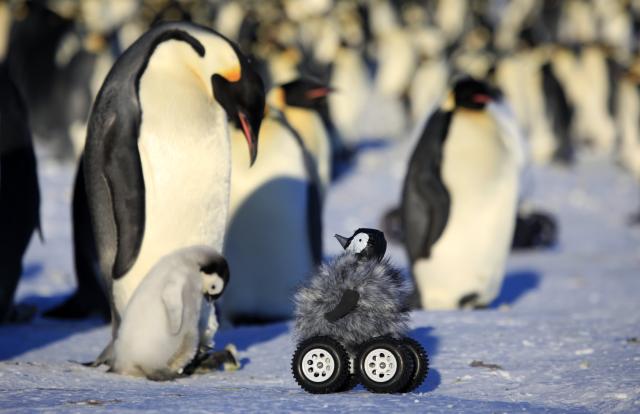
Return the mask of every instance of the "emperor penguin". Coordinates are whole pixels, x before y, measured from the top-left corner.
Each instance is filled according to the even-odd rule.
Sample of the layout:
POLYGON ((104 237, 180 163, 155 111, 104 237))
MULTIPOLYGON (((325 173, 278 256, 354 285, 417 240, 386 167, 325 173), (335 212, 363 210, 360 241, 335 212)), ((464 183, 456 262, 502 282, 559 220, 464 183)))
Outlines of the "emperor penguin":
MULTIPOLYGON (((90 117, 84 155, 84 178, 100 271, 110 292, 113 334, 115 338, 121 316, 135 290, 159 258, 177 249, 200 243, 222 252, 228 212, 231 162, 228 126, 229 121, 242 131, 249 147, 250 163, 254 163, 257 153, 258 133, 263 115, 265 98, 262 81, 236 46, 223 36, 205 27, 183 22, 157 24, 137 40, 120 56, 110 71, 96 98, 90 117)), ((109 362, 113 346, 108 346, 94 364, 109 362)))
POLYGON ((184 374, 185 369, 194 359, 200 347, 213 347, 209 341, 210 337, 217 329, 218 325, 215 313, 211 311, 214 301, 222 295, 229 281, 229 268, 224 258, 210 247, 202 245, 184 248, 165 256, 153 267, 135 292, 125 311, 114 346, 113 372, 134 376, 143 376, 153 380, 169 380, 184 374))
POLYGON ((7 40, 10 23, 8 5, 0 3, 0 59, 0 131, 0 325, 4 322, 16 322, 22 319, 13 304, 13 299, 22 271, 22 260, 33 233, 39 226, 39 190, 36 164, 26 105, 16 85, 9 74, 9 68, 4 59, 6 52, 7 40))
POLYGON ((524 163, 523 143, 512 113, 501 102, 499 92, 483 82, 468 78, 457 81, 451 97, 428 118, 410 161, 402 192, 401 217, 405 244, 421 307, 429 309, 449 309, 468 306, 479 307, 489 305, 499 292, 513 235, 518 199, 520 173, 524 163))
MULTIPOLYGON (((243 146, 243 139, 239 130, 231 135, 232 165, 229 223, 226 235, 224 254, 233 270, 235 281, 221 302, 220 309, 222 317, 236 324, 261 323, 292 318, 293 304, 289 298, 299 284, 307 279, 322 259, 322 208, 320 192, 321 181, 315 159, 306 146, 300 134, 289 122, 286 116, 274 106, 269 106, 261 130, 261 146, 259 159, 249 169, 249 160, 243 146)), ((275 87, 268 95, 269 102, 284 94, 281 87, 275 87)))

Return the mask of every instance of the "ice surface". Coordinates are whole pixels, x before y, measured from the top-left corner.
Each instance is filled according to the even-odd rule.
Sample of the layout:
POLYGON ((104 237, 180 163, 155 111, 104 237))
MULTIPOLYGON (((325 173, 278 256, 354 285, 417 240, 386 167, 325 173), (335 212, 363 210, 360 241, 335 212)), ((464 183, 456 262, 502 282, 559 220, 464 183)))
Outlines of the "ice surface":
MULTIPOLYGON (((560 244, 552 250, 511 255, 502 294, 488 311, 414 312, 411 335, 425 346, 431 358, 431 370, 425 384, 414 393, 401 395, 375 395, 359 387, 347 393, 316 396, 304 392, 295 384, 289 368, 294 345, 289 324, 221 330, 217 335, 218 348, 230 342, 236 343, 244 366, 236 372, 218 372, 162 383, 110 374, 101 369, 86 368, 73 361, 89 361, 97 355, 109 338, 109 328, 94 321, 70 323, 39 319, 28 325, 0 327, 0 412, 133 411, 246 413, 268 410, 272 412, 453 412, 486 413, 501 412, 640 412, 640 300, 640 229, 627 227, 627 218, 640 204, 638 184, 607 160, 586 158, 571 170, 557 167, 534 168, 530 203, 557 214, 561 230, 560 244)), ((325 243, 327 256, 340 251, 333 233, 349 234, 359 226, 378 226, 381 213, 396 203, 411 142, 364 142, 356 165, 331 189, 325 214, 325 243)), ((73 166, 61 166, 42 160, 40 164, 45 245, 34 239, 26 258, 26 270, 18 291, 18 301, 34 303, 44 309, 62 301, 73 289, 69 204, 73 166)), ((404 253, 398 246, 390 245, 390 253, 397 266, 406 267, 404 253)))

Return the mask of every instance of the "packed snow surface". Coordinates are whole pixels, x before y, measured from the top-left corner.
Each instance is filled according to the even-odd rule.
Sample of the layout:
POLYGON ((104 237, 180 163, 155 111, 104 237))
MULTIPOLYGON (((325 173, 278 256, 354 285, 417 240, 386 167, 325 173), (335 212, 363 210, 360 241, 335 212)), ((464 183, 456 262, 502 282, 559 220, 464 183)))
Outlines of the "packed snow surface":
MULTIPOLYGON (((639 184, 607 160, 585 157, 572 168, 548 167, 532 169, 527 194, 529 203, 558 215, 561 242, 552 250, 511 254, 502 293, 490 309, 478 311, 413 312, 410 335, 422 343, 431 357, 431 369, 425 383, 414 394, 380 395, 367 392, 361 386, 345 394, 309 395, 296 385, 289 369, 294 346, 291 323, 220 330, 216 338, 216 348, 232 342, 238 347, 243 367, 231 373, 222 371, 161 383, 107 373, 104 368, 86 368, 77 362, 92 360, 109 340, 110 329, 95 320, 71 323, 36 318, 31 324, 0 327, 0 412, 118 411, 205 412, 242 413, 268 410, 272 412, 470 412, 477 413, 510 412, 640 412, 640 227, 628 227, 628 217, 640 205, 639 184)), ((341 249, 332 234, 349 234, 358 227, 378 227, 381 214, 397 202, 411 142, 369 142, 363 143, 356 164, 332 187, 325 212, 325 249, 328 258, 341 249)), ((17 295, 17 301, 36 304, 42 310, 61 302, 73 289, 69 202, 74 166, 53 164, 41 156, 40 169, 45 244, 34 238, 25 260, 25 271, 17 295)), ((406 259, 400 246, 390 245, 388 253, 396 265, 406 270, 406 259)))

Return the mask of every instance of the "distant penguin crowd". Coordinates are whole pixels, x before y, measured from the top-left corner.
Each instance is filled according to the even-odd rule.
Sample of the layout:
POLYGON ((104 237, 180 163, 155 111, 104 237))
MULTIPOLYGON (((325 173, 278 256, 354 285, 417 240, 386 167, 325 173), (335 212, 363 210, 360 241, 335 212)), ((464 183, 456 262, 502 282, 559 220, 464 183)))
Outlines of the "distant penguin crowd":
MULTIPOLYGON (((323 263, 323 211, 333 184, 349 171, 367 140, 383 140, 388 146, 407 141, 413 149, 406 163, 397 206, 381 219, 387 238, 404 246, 414 287, 410 305, 428 310, 490 307, 500 291, 510 249, 545 248, 558 243, 560 229, 552 213, 529 205, 530 166, 554 164, 568 168, 586 158, 608 158, 640 180, 640 0, 499 1, 433 0, 248 0, 226 1, 136 0, 76 2, 9 0, 0 5, 0 323, 26 322, 36 311, 13 303, 25 252, 35 233, 46 243, 46 228, 41 225, 37 159, 74 164, 76 173, 71 197, 74 263, 78 288, 67 300, 44 313, 47 318, 76 319, 97 315, 112 322, 112 337, 93 364, 106 364, 114 371, 156 379, 176 378, 194 367, 189 363, 205 354, 219 323, 251 324, 290 320, 294 311, 293 295, 323 263), (144 344, 129 345, 143 321, 146 304, 166 311, 168 330, 156 334, 169 345, 156 360, 139 360, 144 344), (223 281, 213 307, 205 300, 213 262, 223 281), (162 296, 175 288, 194 303, 174 303, 162 296), (208 312, 211 325, 197 323, 202 312, 208 312)), ((640 223, 640 203, 629 211, 629 222, 640 223)))

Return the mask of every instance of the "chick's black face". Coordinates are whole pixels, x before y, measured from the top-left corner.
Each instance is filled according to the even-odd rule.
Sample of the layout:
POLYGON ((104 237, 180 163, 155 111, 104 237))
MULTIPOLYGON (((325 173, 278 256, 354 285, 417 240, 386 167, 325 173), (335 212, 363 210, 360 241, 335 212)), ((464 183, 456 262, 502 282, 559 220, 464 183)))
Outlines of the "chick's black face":
POLYGON ((375 229, 360 228, 349 238, 344 237, 336 234, 335 236, 346 251, 351 252, 363 260, 375 259, 379 261, 383 258, 386 251, 386 240, 383 232, 375 229))
POLYGON ((232 82, 218 74, 214 74, 211 79, 215 98, 225 110, 229 119, 239 129, 243 131, 249 147, 251 164, 256 160, 258 144, 258 135, 265 108, 265 95, 263 82, 258 73, 254 70, 241 52, 234 46, 240 62, 241 71, 239 80, 232 82))
POLYGON ((284 92, 286 105, 296 107, 319 110, 323 104, 326 104, 327 100, 326 98, 332 89, 318 81, 307 79, 299 79, 287 83, 281 86, 284 92))
POLYGON ((472 78, 466 78, 456 82, 454 88, 455 106, 470 109, 479 110, 484 109, 485 106, 492 101, 499 99, 500 95, 499 91, 491 87, 485 82, 476 80, 472 78))
POLYGON ((227 261, 221 256, 216 259, 206 264, 199 269, 203 273, 204 295, 206 300, 210 302, 219 298, 227 287, 229 280, 229 269, 227 261))

